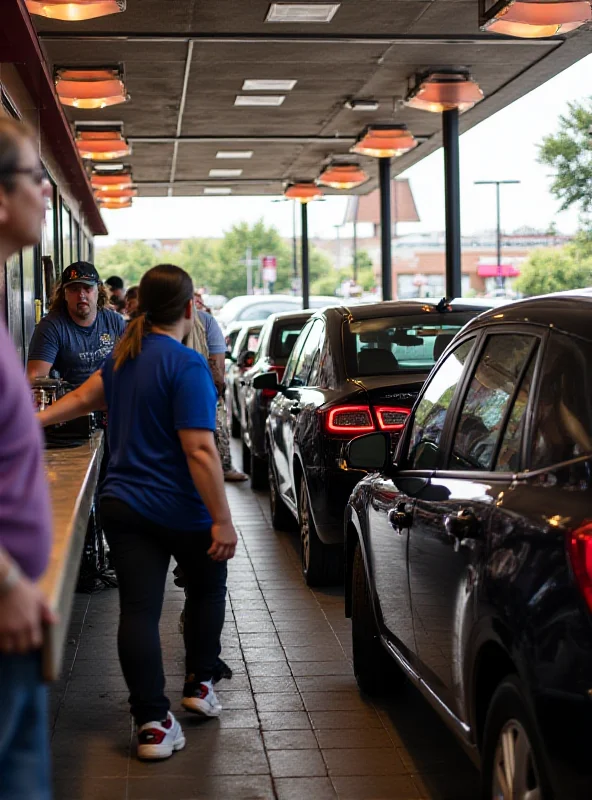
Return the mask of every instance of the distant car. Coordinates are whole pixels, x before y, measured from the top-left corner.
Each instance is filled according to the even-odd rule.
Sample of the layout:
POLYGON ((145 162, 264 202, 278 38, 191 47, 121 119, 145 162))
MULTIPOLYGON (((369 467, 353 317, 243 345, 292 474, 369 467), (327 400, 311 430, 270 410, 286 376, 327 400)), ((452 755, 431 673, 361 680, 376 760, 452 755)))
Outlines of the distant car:
POLYGON ((268 317, 261 330, 257 351, 254 355, 254 365, 242 375, 238 394, 241 414, 241 431, 243 443, 243 470, 251 476, 251 486, 255 489, 263 489, 268 485, 267 460, 265 445, 265 426, 269 405, 276 393, 274 390, 264 389, 257 390, 252 386, 255 376, 273 371, 281 382, 289 356, 302 328, 313 312, 309 310, 275 314, 268 317))
POLYGON ((263 322, 257 322, 252 324, 244 324, 237 335, 234 346, 229 358, 230 363, 226 372, 226 384, 227 402, 231 412, 231 433, 234 438, 239 438, 241 433, 240 422, 240 408, 238 395, 240 379, 246 370, 254 364, 253 353, 257 348, 259 336, 263 322))
MULTIPOLYGON (((244 329, 247 323, 239 321, 231 323, 224 331, 227 353, 227 358, 229 359, 233 352, 234 346, 241 330, 244 329)), ((260 323, 263 324, 263 320, 255 320, 250 324, 256 324, 260 323)))
POLYGON ((343 515, 350 493, 365 472, 348 468, 343 460, 344 446, 356 435, 378 429, 389 432, 395 445, 421 387, 439 356, 459 329, 484 309, 466 302, 440 305, 400 301, 331 308, 316 313, 307 323, 296 342, 281 382, 274 372, 260 375, 253 380, 254 389, 278 391, 270 407, 266 428, 266 448, 269 459, 270 502, 274 527, 283 528, 297 520, 300 528, 302 573, 309 586, 340 582, 343 575, 343 515))
MULTIPOLYGON (((217 314, 217 320, 224 331, 233 322, 250 322, 256 320, 263 320, 274 313, 294 311, 302 308, 302 298, 291 295, 271 294, 273 295, 249 295, 233 297, 217 314)), ((321 308, 328 305, 334 305, 336 301, 335 297, 317 296, 311 296, 309 302, 310 308, 321 308)))
POLYGON ((370 470, 351 495, 345 518, 346 558, 346 614, 352 617, 353 661, 358 682, 365 692, 396 686, 404 674, 413 680, 481 768, 483 787, 479 797, 491 799, 588 800, 592 797, 592 762, 590 755, 592 709, 592 296, 584 290, 529 299, 479 316, 455 337, 425 384, 405 428, 393 462, 383 433, 354 438, 346 454, 347 468, 370 470))

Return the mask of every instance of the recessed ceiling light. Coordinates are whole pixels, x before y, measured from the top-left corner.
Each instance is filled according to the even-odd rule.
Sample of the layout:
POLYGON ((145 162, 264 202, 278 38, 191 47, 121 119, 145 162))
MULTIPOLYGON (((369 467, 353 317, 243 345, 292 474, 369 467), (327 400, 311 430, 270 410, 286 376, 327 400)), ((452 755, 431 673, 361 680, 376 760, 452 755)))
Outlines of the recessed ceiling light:
POLYGON ((285 99, 285 95, 237 95, 234 104, 236 106, 248 106, 271 107, 276 107, 281 106, 285 99))
POLYGON ((229 195, 232 191, 230 187, 204 187, 204 195, 229 195))
POLYGON ((271 4, 266 20, 266 22, 292 23, 327 23, 331 21, 341 4, 339 3, 298 3, 276 2, 271 4))
POLYGON ((375 100, 371 100, 367 99, 366 100, 358 99, 350 99, 345 103, 345 107, 351 110, 366 112, 375 111, 379 108, 379 102, 375 100))
POLYGON ((218 151, 216 155, 216 159, 250 159, 253 155, 253 151, 218 151))
POLYGON ((291 91, 297 83, 297 80, 267 79, 249 79, 244 81, 242 88, 243 91, 291 91))
POLYGON ((242 169, 212 169, 208 172, 210 177, 218 177, 222 178, 227 177, 227 178, 240 177, 243 171, 242 169))

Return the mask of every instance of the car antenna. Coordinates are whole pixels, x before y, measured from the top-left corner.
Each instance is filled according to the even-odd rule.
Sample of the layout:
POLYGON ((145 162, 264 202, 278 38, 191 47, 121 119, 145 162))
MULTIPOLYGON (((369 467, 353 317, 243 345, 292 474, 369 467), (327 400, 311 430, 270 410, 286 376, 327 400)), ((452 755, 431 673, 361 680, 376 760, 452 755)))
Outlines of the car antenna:
POLYGON ((448 311, 452 311, 451 302, 447 297, 443 297, 437 305, 437 312, 442 313, 448 311))

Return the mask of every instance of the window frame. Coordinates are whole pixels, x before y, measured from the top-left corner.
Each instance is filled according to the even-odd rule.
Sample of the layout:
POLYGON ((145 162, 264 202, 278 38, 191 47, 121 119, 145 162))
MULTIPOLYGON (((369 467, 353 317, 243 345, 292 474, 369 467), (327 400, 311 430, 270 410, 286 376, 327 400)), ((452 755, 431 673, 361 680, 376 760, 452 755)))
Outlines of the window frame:
MULTIPOLYGON (((298 354, 298 362, 304 349, 308 343, 312 332, 314 332, 317 323, 320 331, 317 341, 317 347, 325 333, 326 326, 324 321, 322 318, 314 317, 309 320, 310 326, 306 339, 298 354)), ((296 390, 307 388, 309 385, 309 381, 314 359, 314 355, 304 377, 306 378, 303 383, 297 386, 292 386, 291 383, 294 379, 298 363, 291 377, 288 388, 296 390)))

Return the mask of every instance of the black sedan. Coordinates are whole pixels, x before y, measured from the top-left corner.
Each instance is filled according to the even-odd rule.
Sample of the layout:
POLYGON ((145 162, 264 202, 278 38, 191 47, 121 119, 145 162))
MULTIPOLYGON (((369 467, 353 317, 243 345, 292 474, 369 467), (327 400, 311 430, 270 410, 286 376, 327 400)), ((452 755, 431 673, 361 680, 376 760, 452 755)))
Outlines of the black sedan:
POLYGON ((384 434, 367 435, 351 441, 347 458, 350 468, 380 468, 357 485, 346 511, 346 612, 352 616, 354 668, 361 687, 367 691, 396 686, 398 676, 408 675, 440 713, 482 769, 483 798, 506 800, 577 800, 592 797, 592 763, 589 744, 592 727, 592 513, 592 295, 572 293, 527 300, 481 316, 463 330, 450 345, 422 391, 397 449, 394 466, 384 434))
POLYGON ((240 381, 241 387, 238 394, 241 416, 241 428, 243 444, 243 470, 250 475, 252 489, 262 489, 267 486, 268 478, 267 456, 265 446, 265 425, 270 404, 277 392, 271 389, 254 389, 253 382, 255 376, 273 371, 281 382, 290 354, 302 328, 313 312, 309 310, 303 311, 275 314, 267 319, 260 333, 257 353, 250 353, 254 358, 254 365, 245 372, 240 381))
POLYGON ((271 404, 266 429, 266 449, 269 456, 270 499, 274 526, 282 528, 298 520, 300 531, 303 575, 310 586, 340 582, 343 574, 343 515, 350 493, 365 472, 348 468, 344 460, 344 445, 356 435, 375 430, 387 431, 395 444, 420 388, 440 354, 459 329, 483 309, 467 302, 448 304, 420 303, 409 301, 329 308, 316 313, 309 321, 298 338, 281 382, 274 373, 257 376, 253 383, 255 388, 277 390, 278 394, 271 404))

